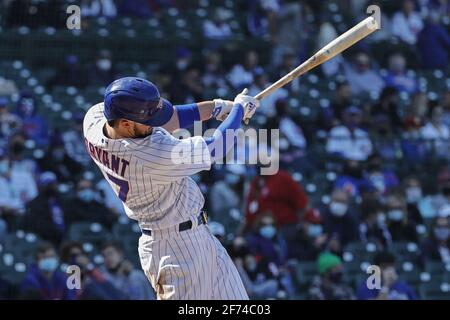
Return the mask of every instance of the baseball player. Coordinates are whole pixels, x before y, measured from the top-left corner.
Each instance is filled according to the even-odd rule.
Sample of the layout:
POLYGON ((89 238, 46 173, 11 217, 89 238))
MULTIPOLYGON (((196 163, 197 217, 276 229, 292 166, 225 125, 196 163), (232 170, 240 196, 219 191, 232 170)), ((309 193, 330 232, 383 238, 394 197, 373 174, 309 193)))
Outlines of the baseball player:
POLYGON ((147 80, 133 77, 125 77, 115 81, 107 87, 103 102, 95 105, 88 110, 83 123, 86 148, 92 158, 123 203, 128 216, 138 221, 143 234, 139 241, 139 254, 142 268, 156 292, 158 299, 249 299, 244 286, 232 261, 224 248, 208 229, 206 215, 202 210, 204 198, 198 186, 189 176, 203 170, 209 170, 213 162, 223 158, 233 146, 234 141, 228 141, 226 132, 240 127, 241 121, 250 119, 259 105, 259 101, 247 95, 247 90, 236 96, 234 102, 217 99, 210 101, 174 106, 161 96, 156 86, 147 80), (205 121, 212 117, 223 121, 211 137, 205 138, 198 136, 179 140, 170 134, 175 130, 191 126, 196 121, 205 121))

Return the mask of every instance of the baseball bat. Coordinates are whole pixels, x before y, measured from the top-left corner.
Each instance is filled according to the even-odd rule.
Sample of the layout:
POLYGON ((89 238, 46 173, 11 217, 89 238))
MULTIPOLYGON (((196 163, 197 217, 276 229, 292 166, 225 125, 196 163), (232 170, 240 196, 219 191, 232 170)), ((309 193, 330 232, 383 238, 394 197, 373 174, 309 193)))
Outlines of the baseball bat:
POLYGON ((370 16, 359 23, 348 31, 344 33, 321 49, 305 62, 265 89, 256 95, 255 98, 261 100, 288 83, 312 69, 336 56, 356 43, 379 29, 379 25, 377 21, 373 16, 370 16))

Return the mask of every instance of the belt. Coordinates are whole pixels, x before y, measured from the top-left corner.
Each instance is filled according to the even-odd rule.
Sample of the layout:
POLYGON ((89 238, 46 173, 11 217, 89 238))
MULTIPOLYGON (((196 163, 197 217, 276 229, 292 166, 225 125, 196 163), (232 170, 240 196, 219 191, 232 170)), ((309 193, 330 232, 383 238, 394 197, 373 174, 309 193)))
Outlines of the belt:
MULTIPOLYGON (((208 217, 206 211, 202 211, 197 217, 198 225, 207 224, 208 220, 208 217)), ((189 230, 192 228, 193 224, 191 220, 187 221, 180 223, 178 227, 180 232, 187 230, 189 230)), ((146 235, 151 236, 152 234, 152 230, 145 229, 141 229, 142 233, 146 235)))

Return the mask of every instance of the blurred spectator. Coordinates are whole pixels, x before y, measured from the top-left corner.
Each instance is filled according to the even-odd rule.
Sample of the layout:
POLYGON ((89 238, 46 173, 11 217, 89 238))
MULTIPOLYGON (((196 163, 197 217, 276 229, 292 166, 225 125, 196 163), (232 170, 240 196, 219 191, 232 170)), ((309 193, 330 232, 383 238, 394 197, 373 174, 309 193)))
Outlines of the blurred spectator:
POLYGON ((204 21, 203 26, 203 31, 204 37, 210 40, 215 41, 221 41, 229 39, 232 35, 232 31, 228 23, 226 22, 228 14, 226 9, 220 7, 215 9, 214 13, 210 20, 208 19, 204 21))
POLYGON ((299 184, 285 171, 279 170, 275 175, 266 175, 256 176, 251 183, 247 197, 246 216, 246 225, 251 226, 258 216, 268 213, 272 214, 275 220, 276 225, 279 226, 298 222, 299 214, 306 208, 308 201, 307 195, 299 184))
POLYGON ((334 186, 337 189, 343 190, 352 197, 359 196, 362 192, 364 188, 371 188, 375 189, 371 183, 363 175, 363 163, 353 160, 348 160, 344 163, 344 167, 342 173, 336 180, 334 186))
POLYGON ((251 85, 254 81, 254 73, 259 67, 258 62, 259 64, 259 57, 256 51, 249 51, 246 55, 244 65, 238 64, 234 65, 230 72, 227 74, 227 79, 236 90, 241 90, 247 86, 251 85))
POLYGON ((434 222, 430 231, 429 236, 425 239, 421 245, 421 255, 420 257, 422 266, 424 266, 427 261, 440 261, 445 264, 450 263, 450 223, 448 217, 437 217, 434 222))
POLYGON ((433 218, 438 216, 439 212, 446 207, 450 206, 450 171, 448 168, 444 168, 437 174, 437 185, 438 189, 436 194, 426 196, 420 204, 420 212, 424 218, 433 218))
POLYGON ((26 134, 27 138, 33 139, 37 145, 41 146, 45 146, 48 142, 49 135, 49 131, 48 124, 45 118, 40 115, 37 110, 36 101, 32 95, 28 93, 22 93, 16 106, 17 110, 17 114, 20 118, 22 122, 22 131, 26 134))
MULTIPOLYGON (((294 51, 287 50, 283 53, 281 64, 274 66, 274 70, 272 70, 271 75, 272 81, 276 81, 290 72, 298 66, 298 62, 294 51)), ((298 93, 300 89, 300 79, 297 77, 283 87, 283 89, 288 91, 290 93, 298 93)))
POLYGON ((431 113, 431 119, 420 129, 421 137, 426 140, 428 146, 430 151, 434 154, 440 157, 448 159, 450 154, 450 129, 444 124, 443 119, 443 108, 438 106, 433 109, 431 113))
POLYGON ((377 254, 374 258, 374 265, 380 266, 381 272, 381 289, 373 288, 374 289, 368 288, 366 279, 361 283, 357 292, 357 298, 360 300, 417 300, 418 297, 412 288, 406 283, 400 280, 395 268, 395 258, 393 254, 384 251, 377 254))
POLYGON ((389 61, 388 72, 384 79, 386 84, 386 86, 395 88, 400 92, 414 93, 418 88, 418 84, 415 78, 406 74, 406 58, 400 53, 394 53, 389 57, 389 61))
POLYGON ((106 279, 114 285, 117 289, 126 294, 127 297, 132 300, 155 300, 156 298, 155 294, 152 289, 142 270, 135 269, 132 263, 125 259, 123 251, 121 247, 116 243, 111 242, 103 244, 101 251, 104 263, 100 269, 104 274, 106 279))
POLYGON ((419 33, 423 28, 423 22, 421 16, 415 10, 415 5, 413 0, 403 0, 402 5, 402 9, 394 14, 392 21, 392 30, 393 34, 408 44, 415 45, 417 41, 417 37, 419 33))
POLYGON ((116 73, 112 59, 112 55, 110 51, 106 50, 100 50, 100 51, 96 59, 95 65, 89 73, 88 76, 88 80, 90 85, 104 86, 108 86, 112 82, 113 82, 116 77, 116 73))
MULTIPOLYGON (((339 36, 336 30, 332 24, 328 22, 325 22, 320 25, 319 32, 317 40, 316 51, 317 51, 324 47, 339 36)), ((330 60, 326 62, 321 65, 322 71, 326 77, 332 77, 339 73, 342 71, 344 60, 341 54, 335 56, 330 60)))
POLYGON ((342 280, 343 276, 343 261, 337 256, 330 253, 322 253, 317 260, 318 271, 320 276, 315 277, 308 291, 309 292, 308 299, 313 300, 351 300, 355 298, 353 291, 348 285, 344 284, 342 280))
MULTIPOLYGON (((64 144, 65 153, 74 161, 81 165, 85 166, 89 164, 91 159, 86 151, 86 146, 84 142, 83 129, 83 124, 84 114, 79 112, 73 114, 71 127, 66 128, 64 132, 61 134, 61 138, 64 144)), ((75 170, 71 172, 74 173, 75 170)))
POLYGON ((202 100, 203 90, 202 80, 200 75, 200 71, 194 67, 190 67, 184 71, 179 79, 174 80, 170 89, 170 95, 173 102, 181 104, 186 103, 193 103, 202 100))
POLYGON ((38 193, 34 175, 36 171, 36 164, 33 160, 29 159, 24 156, 25 148, 25 142, 24 137, 20 135, 16 135, 10 139, 9 155, 0 160, 0 177, 3 181, 3 193, 7 198, 3 198, 4 202, 0 204, 7 209, 11 209, 10 213, 23 213, 26 203, 38 195, 38 193))
POLYGON ((359 128, 362 118, 362 114, 361 110, 353 106, 349 106, 344 113, 344 125, 336 126, 330 131, 326 146, 326 149, 328 153, 336 154, 346 159, 361 161, 365 160, 372 154, 372 144, 367 132, 359 128))
POLYGON ((275 33, 276 29, 277 18, 277 14, 280 9, 280 4, 278 0, 249 0, 248 3, 249 9, 249 13, 247 17, 247 26, 250 33, 253 37, 259 37, 268 38, 274 40, 275 33))
POLYGON ((324 115, 324 119, 325 129, 332 129, 330 128, 339 124, 338 120, 342 121, 344 114, 345 110, 348 106, 352 104, 352 93, 351 88, 348 82, 344 81, 338 83, 331 103, 331 109, 326 107, 324 115))
POLYGON ((406 202, 402 195, 398 194, 391 194, 386 198, 387 222, 388 229, 391 236, 392 240, 397 242, 401 241, 406 242, 418 242, 418 237, 416 231, 415 224, 408 219, 407 207, 406 202))
POLYGON ((35 254, 35 263, 31 264, 20 288, 20 297, 28 299, 61 300, 72 300, 76 298, 76 291, 68 289, 66 282, 67 278, 66 274, 58 270, 59 262, 58 256, 52 244, 43 241, 37 248, 35 254))
POLYGON ((442 106, 444 110, 443 121, 446 126, 450 128, 450 89, 443 94, 442 101, 442 106))
POLYGON ((64 65, 60 68, 58 68, 58 71, 53 78, 49 79, 47 85, 51 90, 56 86, 72 86, 78 88, 83 88, 89 83, 88 80, 87 75, 81 64, 77 55, 71 54, 65 57, 64 61, 64 65))
POLYGON ((426 21, 423 29, 418 36, 418 42, 417 46, 420 52, 422 64, 422 67, 428 69, 439 69, 444 70, 448 68, 449 62, 450 40, 450 36, 447 30, 439 24, 440 15, 433 10, 426 21))
MULTIPOLYGON (((259 109, 258 107, 259 112, 260 112, 268 117, 271 117, 275 115, 277 110, 276 110, 275 106, 278 100, 284 99, 288 97, 288 92, 284 88, 280 88, 263 100, 262 100, 259 109)), ((254 82, 249 88, 249 95, 254 96, 272 84, 269 81, 268 76, 262 68, 257 68, 254 73, 254 82)))
POLYGON ((421 183, 419 179, 413 176, 411 176, 404 179, 404 194, 407 204, 408 219, 416 224, 423 224, 423 219, 422 215, 420 211, 421 207, 423 204, 423 200, 424 196, 422 190, 421 183))
POLYGON ((370 243, 375 243, 377 246, 377 248, 382 248, 386 249, 391 242, 390 234, 386 226, 386 217, 383 211, 383 207, 379 201, 374 199, 370 199, 361 202, 360 208, 361 218, 361 222, 359 225, 359 233, 361 242, 365 244, 370 243))
POLYGON ((35 233, 45 240, 52 242, 54 245, 58 245, 64 236, 67 228, 64 215, 64 201, 58 191, 57 179, 55 174, 51 172, 45 172, 40 175, 39 182, 39 195, 27 204, 25 220, 25 229, 35 233))
POLYGON ((367 179, 377 190, 380 194, 384 194, 389 193, 393 189, 399 186, 399 181, 395 173, 391 170, 384 168, 382 160, 379 155, 374 154, 368 159, 367 164, 367 169, 365 175, 367 179))
POLYGON ((398 90, 392 86, 388 86, 383 89, 379 98, 379 102, 373 105, 371 109, 371 114, 374 119, 381 115, 387 117, 389 122, 390 127, 396 132, 399 131, 402 124, 399 114, 399 103, 398 90))
POLYGON ((217 219, 223 219, 222 214, 234 208, 238 208, 240 206, 243 189, 244 177, 228 171, 225 175, 224 180, 220 180, 215 183, 211 188, 209 192, 209 207, 213 216, 217 219))
POLYGON ((21 119, 16 115, 10 112, 9 108, 10 100, 6 97, 0 97, 0 141, 8 137, 17 132, 21 129, 22 123, 21 119))
POLYGON ((358 225, 357 216, 353 209, 350 206, 350 202, 349 195, 344 191, 336 188, 331 195, 331 200, 329 204, 321 210, 323 221, 324 232, 331 237, 337 238, 342 246, 344 246, 349 243, 358 239, 358 225))
POLYGON ((88 256, 80 243, 74 242, 67 242, 62 245, 60 251, 61 261, 67 265, 74 265, 80 267, 81 289, 73 290, 71 291, 76 293, 77 299, 82 300, 123 300, 128 298, 125 293, 117 289, 111 282, 107 280, 105 275, 97 268, 92 264, 88 256))
POLYGON ((301 222, 295 225, 286 225, 280 230, 286 239, 288 247, 288 258, 300 261, 314 261, 317 259, 318 255, 325 247, 327 239, 327 234, 324 233, 321 215, 319 209, 312 208, 307 210, 301 222))
POLYGON ((117 9, 115 4, 113 0, 81 0, 81 11, 82 17, 90 18, 91 17, 101 17, 101 16, 109 18, 115 18, 117 14, 117 9))
POLYGON ((265 263, 258 261, 256 257, 247 251, 242 257, 235 259, 235 264, 240 275, 246 290, 250 298, 255 299, 263 299, 274 298, 278 295, 279 285, 273 274, 265 263))
MULTIPOLYGON (((59 136, 55 136, 52 140, 49 147, 46 152, 42 158, 38 160, 39 168, 43 171, 50 171, 54 173, 57 177, 59 182, 71 182, 80 174, 82 169, 81 165, 71 158, 67 153, 65 147, 59 136)), ((68 138, 74 138, 69 136, 66 135, 67 143, 72 142, 79 143, 79 141, 71 141, 67 139, 68 138)), ((69 151, 73 145, 68 146, 69 151)), ((71 132, 70 130, 67 132, 71 132)))
POLYGON ((274 219, 271 214, 264 214, 254 221, 252 231, 250 231, 246 238, 247 245, 251 253, 270 263, 274 263, 278 266, 282 265, 286 262, 287 256, 287 244, 281 233, 278 232, 274 219))
POLYGON ((205 56, 205 64, 202 77, 202 82, 205 87, 217 89, 221 88, 222 89, 227 89, 228 85, 225 79, 225 72, 223 66, 222 59, 222 55, 217 51, 209 51, 205 56))
POLYGON ((355 55, 351 64, 346 63, 344 66, 345 76, 351 87, 353 95, 358 95, 364 93, 373 93, 377 95, 380 93, 384 86, 384 82, 379 74, 375 70, 372 66, 371 60, 368 54, 364 52, 360 52, 355 55))
POLYGON ((91 181, 82 179, 78 183, 76 189, 76 196, 68 201, 66 213, 65 215, 67 224, 71 224, 77 222, 97 222, 108 228, 111 228, 113 223, 116 221, 117 217, 97 200, 98 195, 94 189, 91 181))

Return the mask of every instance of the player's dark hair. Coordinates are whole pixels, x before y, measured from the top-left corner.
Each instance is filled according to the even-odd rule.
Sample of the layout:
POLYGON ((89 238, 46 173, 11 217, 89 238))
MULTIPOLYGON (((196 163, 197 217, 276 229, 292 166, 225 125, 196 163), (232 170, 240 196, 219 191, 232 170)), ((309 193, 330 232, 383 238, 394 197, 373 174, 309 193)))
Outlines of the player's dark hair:
POLYGON ((114 128, 118 122, 118 120, 116 119, 112 120, 108 120, 107 122, 110 127, 114 128))

